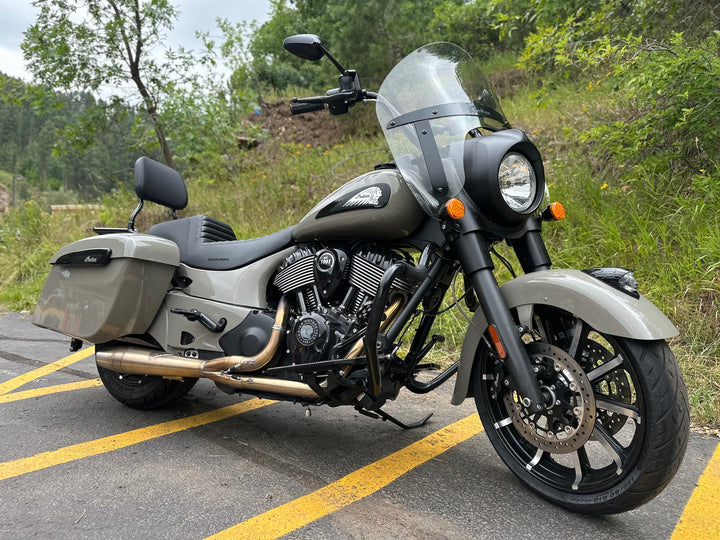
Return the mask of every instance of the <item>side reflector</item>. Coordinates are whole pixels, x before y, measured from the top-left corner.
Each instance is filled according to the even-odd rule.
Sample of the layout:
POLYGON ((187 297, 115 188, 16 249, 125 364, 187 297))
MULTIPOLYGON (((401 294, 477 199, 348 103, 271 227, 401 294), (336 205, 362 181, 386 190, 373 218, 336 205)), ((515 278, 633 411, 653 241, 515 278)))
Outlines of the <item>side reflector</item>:
POLYGON ((445 207, 449 217, 456 220, 461 219, 465 214, 465 205, 459 200, 454 198, 446 202, 445 207))
POLYGON ((499 355, 502 359, 506 358, 506 352, 494 325, 490 325, 488 330, 491 338, 496 349, 499 355))
POLYGON ((542 211, 541 216, 544 221, 556 221, 564 219, 566 216, 566 211, 563 205, 559 202, 553 202, 547 207, 542 211))

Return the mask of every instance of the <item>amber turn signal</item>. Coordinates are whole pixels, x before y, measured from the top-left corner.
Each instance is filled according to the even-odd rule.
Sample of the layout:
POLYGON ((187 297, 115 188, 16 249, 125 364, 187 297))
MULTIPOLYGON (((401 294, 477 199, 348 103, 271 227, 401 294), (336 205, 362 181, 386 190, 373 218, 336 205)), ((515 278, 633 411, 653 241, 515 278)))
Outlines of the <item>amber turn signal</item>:
POLYGON ((465 214, 465 205, 459 200, 454 198, 446 202, 445 208, 449 217, 456 220, 461 219, 465 214))
POLYGON ((544 221, 558 221, 564 219, 566 215, 566 211, 563 205, 559 202, 553 202, 542 211, 541 216, 544 221))

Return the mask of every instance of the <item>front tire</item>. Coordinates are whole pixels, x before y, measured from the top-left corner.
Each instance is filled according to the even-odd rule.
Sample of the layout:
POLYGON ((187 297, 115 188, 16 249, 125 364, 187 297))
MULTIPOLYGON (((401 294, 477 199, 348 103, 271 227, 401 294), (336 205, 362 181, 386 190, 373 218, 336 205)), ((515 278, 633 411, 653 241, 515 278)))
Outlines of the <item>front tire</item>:
POLYGON ((673 477, 684 456, 689 434, 689 408, 686 388, 674 356, 665 341, 641 341, 602 334, 565 311, 537 306, 533 326, 523 337, 537 377, 543 391, 553 396, 553 405, 541 413, 533 413, 524 408, 503 363, 485 345, 479 349, 473 376, 476 405, 490 441, 504 462, 518 478, 543 497, 562 507, 585 514, 609 514, 623 512, 644 504, 660 493, 673 477))
POLYGON ((104 386, 113 397, 130 408, 142 410, 150 410, 164 408, 173 404, 188 392, 198 380, 197 378, 186 378, 182 380, 171 380, 158 376, 123 374, 98 366, 97 367, 99 374, 104 386))

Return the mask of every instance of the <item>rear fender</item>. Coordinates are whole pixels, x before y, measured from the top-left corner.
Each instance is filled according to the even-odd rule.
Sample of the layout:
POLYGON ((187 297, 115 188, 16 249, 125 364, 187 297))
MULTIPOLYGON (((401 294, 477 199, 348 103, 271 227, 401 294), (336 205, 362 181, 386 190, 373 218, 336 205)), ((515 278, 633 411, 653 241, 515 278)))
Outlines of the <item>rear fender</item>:
MULTIPOLYGON (((641 340, 667 339, 678 335, 678 330, 658 308, 643 296, 637 299, 619 291, 579 270, 548 270, 523 275, 503 285, 500 289, 510 308, 517 308, 521 324, 532 327, 533 305, 542 305, 556 307, 567 311, 582 319, 599 332, 616 336, 641 340)), ((452 404, 459 405, 469 395, 472 370, 478 346, 489 324, 481 311, 476 311, 464 339, 452 404)))

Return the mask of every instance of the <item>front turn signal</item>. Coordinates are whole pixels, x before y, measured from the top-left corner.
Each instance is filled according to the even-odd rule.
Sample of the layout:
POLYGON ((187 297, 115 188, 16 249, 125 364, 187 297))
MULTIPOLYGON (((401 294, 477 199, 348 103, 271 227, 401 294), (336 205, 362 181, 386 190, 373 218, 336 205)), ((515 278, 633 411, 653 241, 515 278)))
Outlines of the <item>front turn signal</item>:
POLYGON ((563 205, 559 202, 553 202, 542 211, 541 216, 543 221, 558 221, 564 219, 566 216, 566 211, 563 205))
POLYGON ((446 202, 445 208, 449 217, 456 220, 461 219, 465 214, 465 205, 458 199, 454 198, 446 202))

